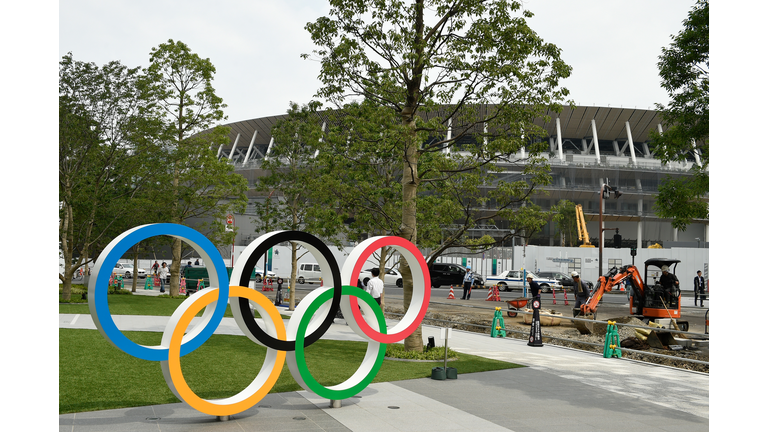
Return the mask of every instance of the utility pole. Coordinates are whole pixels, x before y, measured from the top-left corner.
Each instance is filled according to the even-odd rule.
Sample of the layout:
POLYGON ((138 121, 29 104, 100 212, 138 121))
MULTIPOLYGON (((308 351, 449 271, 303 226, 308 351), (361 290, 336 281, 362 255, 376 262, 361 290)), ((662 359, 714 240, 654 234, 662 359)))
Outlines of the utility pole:
POLYGON ((618 199, 622 194, 617 188, 614 188, 603 182, 600 189, 599 221, 599 272, 598 277, 603 276, 603 245, 604 241, 603 232, 605 229, 603 225, 603 216, 604 198, 609 198, 612 191, 614 195, 614 199, 618 199))

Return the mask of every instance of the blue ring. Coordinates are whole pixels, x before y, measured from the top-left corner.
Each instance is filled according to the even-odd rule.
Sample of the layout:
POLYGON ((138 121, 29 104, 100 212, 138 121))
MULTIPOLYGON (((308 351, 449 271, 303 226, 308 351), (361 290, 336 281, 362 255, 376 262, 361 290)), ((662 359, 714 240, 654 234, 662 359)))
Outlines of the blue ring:
POLYGON ((89 303, 91 314, 97 317, 99 328, 106 339, 118 348, 130 355, 144 360, 155 361, 168 361, 168 348, 160 346, 150 347, 137 344, 126 337, 116 326, 109 310, 107 297, 109 280, 114 266, 130 247, 147 238, 162 235, 171 235, 186 241, 202 249, 210 260, 219 282, 219 296, 210 320, 197 335, 181 345, 181 356, 188 354, 203 344, 214 332, 222 320, 228 303, 229 291, 229 279, 224 261, 216 247, 204 236, 194 229, 178 224, 163 223, 144 225, 125 232, 123 238, 113 240, 103 251, 107 253, 97 270, 95 285, 89 303))

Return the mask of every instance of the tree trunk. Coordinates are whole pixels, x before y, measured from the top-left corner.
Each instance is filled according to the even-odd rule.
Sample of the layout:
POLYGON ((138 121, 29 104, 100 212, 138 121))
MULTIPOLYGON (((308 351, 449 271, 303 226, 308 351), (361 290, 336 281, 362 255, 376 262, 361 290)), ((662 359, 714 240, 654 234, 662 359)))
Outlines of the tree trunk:
POLYGON ((72 277, 73 273, 72 266, 72 256, 69 239, 71 229, 71 220, 72 214, 71 207, 65 203, 65 208, 64 217, 62 221, 60 230, 61 236, 62 251, 64 260, 64 274, 59 276, 63 284, 62 293, 62 300, 67 301, 71 300, 72 282, 72 277))
MULTIPOLYGON (((418 147, 415 141, 415 135, 411 133, 406 139, 406 143, 403 178, 402 182, 403 188, 403 198, 402 221, 400 228, 400 236, 415 244, 417 240, 416 217, 416 196, 419 182, 418 173, 418 147)), ((413 293, 413 279, 411 270, 405 258, 401 254, 400 263, 400 268, 403 275, 403 306, 405 310, 409 307, 413 293)), ((421 325, 416 330, 404 340, 404 346, 407 351, 423 352, 423 343, 421 325)), ((411 131, 415 130, 415 122, 410 116, 407 120, 404 116, 404 121, 411 131)))
MULTIPOLYGON (((379 268, 380 274, 379 278, 384 282, 386 278, 385 268, 386 262, 389 256, 389 252, 391 248, 386 246, 381 248, 380 253, 379 268)), ((384 295, 384 290, 383 288, 380 297, 380 302, 381 310, 383 311, 385 310, 384 295)))
POLYGON ((182 240, 178 238, 174 238, 172 246, 172 262, 170 266, 170 272, 171 278, 169 286, 169 294, 171 297, 175 297, 179 295, 179 273, 181 265, 181 258, 182 240))
POLYGON ((290 277, 290 281, 289 285, 290 289, 289 300, 289 310, 292 311, 295 309, 295 291, 297 271, 297 244, 291 241, 291 250, 292 254, 291 256, 292 268, 290 277))
POLYGON ((134 268, 132 284, 132 292, 136 292, 137 288, 138 272, 138 261, 139 249, 138 244, 134 246, 134 257, 133 264, 134 268))

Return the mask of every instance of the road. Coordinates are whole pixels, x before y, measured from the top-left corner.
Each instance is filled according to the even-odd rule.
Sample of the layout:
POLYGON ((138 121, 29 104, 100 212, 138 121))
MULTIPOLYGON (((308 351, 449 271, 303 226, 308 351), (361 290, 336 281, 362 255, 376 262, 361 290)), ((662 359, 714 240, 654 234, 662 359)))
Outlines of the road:
MULTIPOLYGON (((488 301, 488 288, 474 289, 469 300, 461 300, 463 289, 457 286, 453 288, 455 299, 448 299, 451 287, 431 288, 430 311, 449 314, 454 313, 470 313, 478 315, 487 314, 492 317, 496 307, 500 307, 505 311, 508 307, 505 301, 523 297, 522 290, 514 290, 509 292, 499 291, 500 301, 488 301)), ((694 306, 692 293, 683 292, 680 320, 689 322, 689 331, 697 333, 704 333, 707 319, 705 315, 709 308, 709 300, 704 301, 705 307, 694 306)), ((604 295, 598 310, 598 319, 616 318, 629 315, 629 307, 627 293, 608 293, 604 295)), ((552 309, 566 316, 573 316, 572 309, 575 303, 572 292, 567 294, 568 303, 566 306, 563 292, 557 292, 554 301, 550 292, 541 295, 543 309, 552 309)), ((384 295, 384 304, 401 306, 403 301, 403 289, 391 284, 385 284, 384 295)), ((319 286, 318 284, 297 284, 297 294, 302 297, 319 286)), ((130 287, 133 280, 129 278, 124 280, 126 287, 130 287)), ((137 286, 143 286, 145 279, 139 277, 137 286)))

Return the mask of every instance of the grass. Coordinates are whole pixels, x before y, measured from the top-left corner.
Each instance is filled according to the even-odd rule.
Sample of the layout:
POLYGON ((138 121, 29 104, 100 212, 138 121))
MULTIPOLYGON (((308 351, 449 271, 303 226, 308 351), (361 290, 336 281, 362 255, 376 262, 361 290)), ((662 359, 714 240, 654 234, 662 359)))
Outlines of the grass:
MULTIPOLYGON (((59 329, 59 414, 179 402, 165 382, 159 363, 137 359, 114 347, 96 330, 59 329)), ((258 373, 261 367, 266 349, 243 336, 214 335, 198 349, 182 358, 182 368, 186 381, 201 398, 212 399, 232 396, 246 387, 258 373)), ((367 344, 363 342, 321 340, 306 349, 307 364, 314 377, 323 385, 333 385, 344 381, 352 375, 363 359, 367 344)), ((385 360, 373 382, 384 382, 429 377, 434 364, 385 360)), ((448 363, 462 373, 469 373, 522 367, 515 364, 458 353, 458 359, 448 363)), ((301 390, 285 364, 277 383, 270 392, 285 392, 301 390)), ((147 332, 124 332, 131 340, 144 345, 158 345, 161 333, 147 332)))
MULTIPOLYGON (((124 295, 108 295, 109 310, 113 315, 134 315, 171 316, 178 307, 187 297, 183 296, 172 298, 169 296, 155 296, 133 295, 129 291, 124 295)), ((59 314, 86 314, 90 313, 87 301, 75 303, 59 303, 59 314)), ((233 317, 229 304, 225 312, 224 317, 233 317)), ((79 298, 81 293, 75 294, 73 289, 72 299, 79 298)), ((201 311, 196 316, 201 316, 203 312, 201 311)), ((259 317, 258 311, 255 311, 257 317, 259 317)), ((283 318, 288 319, 289 317, 283 315, 283 318)))

